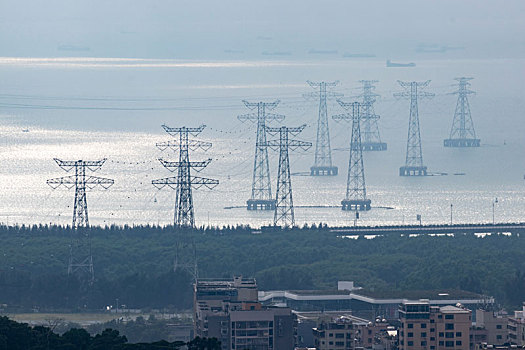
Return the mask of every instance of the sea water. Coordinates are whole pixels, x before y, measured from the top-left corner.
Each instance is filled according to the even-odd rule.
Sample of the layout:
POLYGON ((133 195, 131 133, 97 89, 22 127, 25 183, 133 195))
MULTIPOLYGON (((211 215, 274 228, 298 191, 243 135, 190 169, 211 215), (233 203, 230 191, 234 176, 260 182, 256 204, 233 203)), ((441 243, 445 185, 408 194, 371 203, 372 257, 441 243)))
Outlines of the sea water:
MULTIPOLYGON (((319 100, 306 100, 303 95, 314 91, 305 81, 341 81, 333 91, 344 94, 343 100, 353 102, 361 92, 359 79, 378 80, 376 92, 381 96, 375 104, 382 141, 388 144, 388 151, 364 153, 367 195, 372 201, 372 210, 361 213, 357 225, 414 224, 418 214, 425 223, 517 222, 525 221, 525 124, 522 119, 525 108, 525 59, 473 60, 420 60, 415 68, 386 68, 384 60, 242 61, 201 61, 73 58, 53 59, 0 58, 0 179, 1 193, 0 222, 11 224, 53 223, 70 224, 72 219, 74 190, 52 189, 46 185, 46 179, 70 175, 57 166, 53 158, 68 160, 107 160, 103 167, 90 175, 113 178, 116 184, 107 190, 95 189, 87 194, 90 224, 173 224, 175 191, 168 189, 158 190, 150 184, 152 180, 176 175, 163 167, 157 159, 177 160, 178 154, 172 150, 160 151, 154 144, 172 139, 160 125, 196 127, 203 124, 207 126, 197 139, 214 143, 209 151, 191 151, 190 158, 194 161, 212 159, 210 166, 195 175, 217 179, 221 182, 214 190, 200 189, 193 191, 196 225, 265 225, 273 223, 273 212, 246 211, 245 204, 251 193, 256 128, 253 123, 239 121, 236 116, 252 112, 241 101, 282 101, 273 112, 286 115, 283 126, 308 125, 297 139, 314 143, 310 150, 290 152, 295 220, 298 225, 324 222, 331 225, 354 225, 354 213, 342 211, 339 206, 346 190, 351 125, 332 121, 331 116, 344 112, 333 99, 328 101, 328 110, 333 164, 339 167, 339 175, 334 177, 307 177, 313 163, 319 100), (436 94, 434 98, 418 101, 424 163, 432 173, 448 175, 421 177, 399 177, 398 170, 405 161, 410 101, 393 98, 393 93, 403 91, 396 81, 423 81, 432 80, 425 90, 436 94), (475 129, 482 147, 467 149, 443 148, 443 139, 449 137, 457 96, 448 94, 456 89, 454 77, 473 77, 471 89, 478 93, 469 97, 475 129)), ((269 149, 272 187, 274 197, 279 154, 269 149)))

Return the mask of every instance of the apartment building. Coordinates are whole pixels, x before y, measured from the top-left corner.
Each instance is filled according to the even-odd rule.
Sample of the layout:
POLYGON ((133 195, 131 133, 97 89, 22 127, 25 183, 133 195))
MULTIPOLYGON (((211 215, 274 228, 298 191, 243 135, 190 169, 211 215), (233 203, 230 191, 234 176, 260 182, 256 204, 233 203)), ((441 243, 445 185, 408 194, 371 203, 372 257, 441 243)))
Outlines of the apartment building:
POLYGON ((472 322, 471 311, 460 306, 431 306, 428 300, 422 300, 415 302, 404 301, 400 306, 399 311, 401 325, 399 332, 399 349, 404 350, 468 350, 470 345, 469 341, 470 335, 470 327, 472 322))
POLYGON ((222 350, 238 349, 243 350, 268 350, 293 349, 295 342, 295 330, 296 325, 295 316, 289 308, 264 307, 258 301, 257 285, 255 279, 245 279, 236 276, 232 281, 206 280, 198 280, 194 286, 194 330, 195 336, 206 337, 214 337, 221 341, 222 350))
POLYGON ((510 344, 520 346, 525 346, 525 301, 523 304, 522 310, 516 311, 514 313, 514 317, 508 317, 508 339, 510 344))

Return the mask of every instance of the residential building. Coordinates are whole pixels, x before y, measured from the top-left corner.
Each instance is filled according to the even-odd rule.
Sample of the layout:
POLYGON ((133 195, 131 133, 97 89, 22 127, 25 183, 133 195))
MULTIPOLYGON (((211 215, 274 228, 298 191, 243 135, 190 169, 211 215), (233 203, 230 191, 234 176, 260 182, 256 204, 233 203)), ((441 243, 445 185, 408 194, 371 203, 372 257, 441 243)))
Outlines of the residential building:
POLYGON ((204 280, 198 280, 194 286, 194 330, 195 336, 206 337, 214 337, 221 341, 223 350, 268 350, 293 349, 295 344, 295 316, 289 308, 266 307, 261 305, 258 301, 257 287, 255 279, 245 279, 236 276, 232 281, 204 280))
POLYGON ((523 304, 522 310, 516 311, 514 313, 514 317, 508 317, 508 335, 510 344, 520 346, 525 346, 525 301, 523 304))
POLYGON ((400 306, 399 311, 401 326, 399 330, 399 349, 404 350, 468 350, 470 345, 469 340, 470 336, 470 327, 472 322, 471 311, 461 306, 434 306, 430 305, 429 300, 412 301, 404 301, 400 306))
MULTIPOLYGON (((476 328, 486 329, 486 339, 483 341, 492 345, 502 345, 507 342, 507 338, 508 330, 507 331, 508 318, 506 315, 495 313, 495 312, 482 309, 478 309, 476 312, 476 328)), ((474 339, 472 339, 471 343, 479 343, 474 339)))

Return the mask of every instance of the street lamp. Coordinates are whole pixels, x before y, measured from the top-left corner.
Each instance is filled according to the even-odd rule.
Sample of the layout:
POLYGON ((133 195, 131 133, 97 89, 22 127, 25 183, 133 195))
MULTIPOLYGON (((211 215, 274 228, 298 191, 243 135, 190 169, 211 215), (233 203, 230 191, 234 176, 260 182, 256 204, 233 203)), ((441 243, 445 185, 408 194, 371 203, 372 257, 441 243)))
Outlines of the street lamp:
POLYGON ((495 204, 499 202, 498 201, 497 196, 494 201, 492 203, 492 217, 493 225, 495 225, 495 204))
POLYGON ((453 204, 450 204, 450 224, 452 227, 453 221, 453 204))

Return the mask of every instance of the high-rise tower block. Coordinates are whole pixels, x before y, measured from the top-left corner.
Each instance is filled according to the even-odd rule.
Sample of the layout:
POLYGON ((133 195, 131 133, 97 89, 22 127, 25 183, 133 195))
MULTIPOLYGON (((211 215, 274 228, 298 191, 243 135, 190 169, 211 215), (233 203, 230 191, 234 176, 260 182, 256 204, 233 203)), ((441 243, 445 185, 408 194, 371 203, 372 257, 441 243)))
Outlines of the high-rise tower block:
POLYGON ((252 121, 257 123, 257 129, 255 151, 251 198, 247 202, 247 210, 275 210, 275 201, 272 197, 268 157, 268 153, 266 145, 266 122, 276 121, 281 122, 286 116, 266 112, 275 109, 280 101, 277 100, 271 103, 265 102, 252 103, 247 101, 243 101, 246 107, 252 110, 257 110, 257 112, 238 116, 239 121, 252 121))
POLYGON ((410 99, 410 112, 408 133, 406 157, 405 165, 399 168, 399 176, 427 176, 427 168, 423 163, 420 129, 418 110, 418 98, 430 98, 434 96, 434 94, 421 91, 424 88, 430 83, 430 80, 423 82, 407 82, 397 81, 405 90, 405 92, 395 93, 393 97, 410 99))
POLYGON ((315 82, 307 81, 309 85, 317 91, 309 94, 303 95, 308 98, 317 97, 319 98, 319 110, 317 128, 315 155, 315 160, 314 165, 310 168, 312 176, 334 176, 338 174, 338 168, 332 164, 329 130, 327 112, 327 98, 341 97, 343 94, 338 94, 331 91, 327 91, 327 87, 331 88, 337 85, 339 81, 331 82, 332 83, 322 82, 317 83, 315 82))
POLYGON ((162 143, 158 143, 157 147, 162 150, 168 148, 178 148, 179 152, 179 160, 174 162, 166 161, 160 158, 159 160, 164 167, 171 171, 177 171, 177 176, 153 180, 152 184, 159 189, 167 186, 176 190, 176 195, 174 221, 174 226, 187 227, 195 227, 194 210, 192 188, 199 188, 203 186, 211 189, 218 185, 218 180, 200 177, 191 175, 191 169, 196 169, 199 171, 206 167, 211 161, 211 159, 199 162, 191 162, 189 159, 189 150, 201 149, 205 150, 211 148, 211 143, 188 139, 190 134, 196 136, 202 132, 205 127, 204 125, 197 128, 188 128, 186 127, 174 128, 163 125, 164 130, 173 137, 177 137, 178 140, 162 143))
POLYGON ((362 140, 361 146, 364 151, 383 151, 387 149, 387 144, 381 141, 378 123, 380 116, 375 113, 373 105, 379 95, 373 92, 375 88, 374 84, 378 82, 377 80, 362 80, 359 82, 363 84, 363 92, 360 96, 362 99, 362 103, 360 109, 360 121, 362 140))
POLYGON ((358 102, 348 103, 338 100, 339 104, 351 113, 333 116, 334 120, 352 121, 352 127, 348 171, 347 186, 345 199, 341 200, 342 210, 371 210, 371 200, 367 198, 366 191, 364 166, 363 161, 361 133, 360 125, 362 120, 361 110, 365 109, 363 104, 358 102))
POLYGON ((73 231, 71 239, 69 260, 68 267, 68 274, 77 274, 82 280, 86 280, 90 285, 94 280, 94 268, 91 247, 91 237, 88 229, 89 223, 86 190, 91 190, 98 186, 107 189, 114 184, 114 180, 95 176, 86 176, 86 169, 93 172, 99 169, 105 163, 106 159, 95 161, 86 161, 82 160, 72 161, 65 161, 55 158, 55 162, 64 170, 68 172, 74 169, 75 175, 51 179, 47 180, 47 184, 54 189, 63 186, 69 189, 75 188, 75 197, 72 224, 73 231))
POLYGON ((474 128, 468 98, 468 94, 474 94, 475 92, 468 89, 471 84, 468 82, 474 78, 471 78, 462 77, 454 79, 458 81, 458 90, 453 93, 458 95, 453 122, 450 134, 450 138, 444 140, 444 147, 480 147, 480 139, 476 138, 476 134, 474 128))
POLYGON ((313 143, 298 140, 290 139, 288 135, 296 136, 304 129, 306 125, 298 127, 284 127, 286 126, 272 128, 266 127, 267 132, 272 135, 279 134, 279 140, 271 140, 267 141, 266 146, 274 150, 279 150, 279 161, 276 196, 276 203, 274 217, 274 226, 293 227, 295 224, 294 211, 291 180, 289 154, 289 150, 294 150, 298 148, 305 150, 309 149, 313 143))

